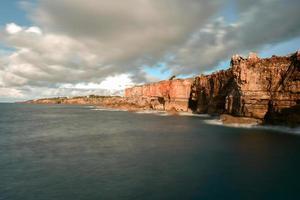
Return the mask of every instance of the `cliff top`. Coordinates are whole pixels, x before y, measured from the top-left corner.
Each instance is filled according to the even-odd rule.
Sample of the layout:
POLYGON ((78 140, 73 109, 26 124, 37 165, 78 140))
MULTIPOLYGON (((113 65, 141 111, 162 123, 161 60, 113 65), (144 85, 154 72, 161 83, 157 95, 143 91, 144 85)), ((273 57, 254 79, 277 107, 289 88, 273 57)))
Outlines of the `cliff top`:
POLYGON ((270 57, 264 58, 260 58, 257 53, 251 52, 249 53, 248 57, 244 57, 238 54, 233 55, 231 58, 231 66, 228 67, 228 69, 225 69, 219 70, 207 75, 202 74, 197 76, 200 77, 204 77, 202 76, 208 77, 212 77, 221 74, 231 73, 230 72, 232 69, 232 65, 241 61, 245 62, 254 63, 260 62, 265 63, 285 62, 289 62, 291 59, 295 59, 300 60, 300 50, 299 50, 295 52, 287 55, 285 56, 279 56, 273 55, 270 57))
POLYGON ((158 84, 166 82, 170 82, 181 81, 193 81, 194 77, 190 77, 192 78, 174 78, 170 80, 163 80, 156 82, 151 82, 143 84, 137 85, 131 86, 133 87, 127 87, 130 88, 137 87, 141 87, 153 84, 158 84))

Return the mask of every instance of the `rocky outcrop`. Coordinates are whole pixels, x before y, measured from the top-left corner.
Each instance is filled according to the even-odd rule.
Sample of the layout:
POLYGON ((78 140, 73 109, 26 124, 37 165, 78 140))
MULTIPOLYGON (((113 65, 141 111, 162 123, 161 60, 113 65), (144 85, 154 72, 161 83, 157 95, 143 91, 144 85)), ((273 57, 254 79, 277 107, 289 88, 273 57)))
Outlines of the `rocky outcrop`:
MULTIPOLYGON (((178 79, 149 84, 126 89, 125 96, 129 99, 136 99, 135 104, 139 105, 139 99, 145 99, 150 102, 155 102, 154 105, 149 106, 150 109, 163 110, 169 110, 174 109, 178 111, 186 111, 190 110, 196 113, 223 114, 227 114, 238 117, 259 119, 255 121, 263 120, 264 123, 287 124, 300 124, 300 115, 299 111, 300 95, 300 51, 294 54, 289 56, 265 58, 261 59, 254 53, 250 53, 247 59, 235 54, 231 60, 231 66, 229 69, 220 71, 209 75, 204 75, 198 76, 193 79, 178 79)), ((229 122, 233 118, 227 118, 229 122)), ((145 105, 144 100, 142 104, 140 105, 145 105)))
POLYGON ((171 79, 173 80, 168 80, 155 83, 152 83, 140 86, 129 88, 125 90, 125 97, 129 99, 134 99, 141 100, 141 103, 138 101, 135 103, 143 105, 145 100, 147 103, 148 101, 150 109, 172 111, 170 110, 183 111, 188 111, 188 107, 191 89, 191 84, 192 86, 193 79, 171 79))
POLYGON ((224 113, 226 109, 225 106, 226 97, 230 92, 234 82, 233 79, 233 74, 231 69, 227 70, 223 70, 213 74, 204 76, 204 75, 199 76, 195 77, 194 81, 192 85, 190 100, 189 105, 191 109, 195 112, 200 113, 207 113, 211 114, 216 113, 224 113))
POLYGON ((254 125, 261 124, 262 122, 262 120, 260 119, 251 118, 247 117, 238 117, 226 114, 222 114, 220 117, 220 121, 221 120, 223 124, 241 124, 254 125))
POLYGON ((249 117, 259 119, 263 119, 265 123, 286 124, 290 122, 293 124, 299 124, 300 115, 299 111, 300 91, 300 52, 297 52, 290 56, 280 57, 274 56, 270 58, 266 58, 262 59, 258 58, 256 54, 251 53, 248 58, 244 58, 238 55, 233 56, 231 60, 231 68, 225 71, 221 71, 207 76, 202 76, 196 77, 192 86, 191 99, 190 105, 195 112, 204 113, 216 113, 220 114, 224 113, 242 117, 249 117))

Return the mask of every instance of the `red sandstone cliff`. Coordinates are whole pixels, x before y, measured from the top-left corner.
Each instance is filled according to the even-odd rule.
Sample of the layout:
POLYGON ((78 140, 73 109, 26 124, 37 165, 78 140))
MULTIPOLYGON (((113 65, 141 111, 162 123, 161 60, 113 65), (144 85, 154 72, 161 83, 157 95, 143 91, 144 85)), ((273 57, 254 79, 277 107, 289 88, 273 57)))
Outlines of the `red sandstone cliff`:
POLYGON ((232 57, 230 69, 213 74, 213 75, 197 77, 194 82, 192 92, 192 100, 194 108, 197 112, 220 113, 227 113, 235 116, 248 117, 263 119, 267 122, 284 123, 291 122, 294 124, 300 124, 299 102, 300 100, 300 52, 297 52, 291 56, 280 57, 274 56, 270 58, 261 59, 252 53, 247 59, 237 55, 232 57))
POLYGON ((166 110, 188 111, 190 109, 195 112, 199 113, 222 114, 230 114, 234 116, 255 118, 264 120, 268 123, 284 123, 300 124, 300 115, 299 111, 300 97, 300 52, 297 52, 290 56, 277 57, 277 56, 262 59, 258 58, 256 54, 250 53, 249 58, 244 58, 238 55, 233 56, 231 60, 231 66, 228 70, 224 70, 208 75, 195 77, 194 79, 161 81, 161 82, 144 85, 126 89, 125 96, 130 99, 136 99, 135 103, 139 104, 140 99, 144 99, 144 101, 155 102, 155 106, 150 106, 151 109, 166 110))
POLYGON ((125 91, 125 98, 133 98, 150 102, 150 107, 157 110, 170 110, 174 109, 178 111, 188 111, 188 104, 190 96, 192 81, 194 80, 190 79, 177 79, 173 80, 168 80, 155 83, 148 84, 131 88, 127 88, 125 91))
MULTIPOLYGON (((84 104, 89 104, 131 110, 147 110, 151 109, 155 110, 178 111, 192 111, 196 113, 223 114, 228 114, 233 116, 251 118, 262 120, 266 123, 290 125, 300 125, 300 53, 299 51, 292 55, 280 57, 274 56, 270 58, 265 58, 261 59, 251 52, 248 58, 244 58, 238 55, 233 56, 231 60, 231 66, 229 69, 220 71, 209 75, 203 75, 190 79, 175 79, 133 87, 125 90, 125 97, 103 97, 95 96, 85 97, 63 98, 42 99, 35 101, 30 101, 27 103, 84 104)), ((232 119, 227 115, 226 119, 232 119)))

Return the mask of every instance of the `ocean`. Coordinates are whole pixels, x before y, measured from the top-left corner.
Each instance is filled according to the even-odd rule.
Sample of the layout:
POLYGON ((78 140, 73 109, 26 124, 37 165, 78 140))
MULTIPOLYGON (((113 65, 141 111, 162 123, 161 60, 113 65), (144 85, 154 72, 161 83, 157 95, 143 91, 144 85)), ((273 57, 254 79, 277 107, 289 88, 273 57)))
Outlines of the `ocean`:
POLYGON ((275 128, 229 127, 219 125, 215 119, 207 115, 185 116, 169 116, 164 113, 136 113, 105 109, 96 109, 91 106, 54 105, 0 104, 0 200, 72 200, 76 199, 99 200, 135 200, 146 200, 160 199, 164 200, 211 199, 272 199, 300 199, 300 137, 295 130, 275 128))

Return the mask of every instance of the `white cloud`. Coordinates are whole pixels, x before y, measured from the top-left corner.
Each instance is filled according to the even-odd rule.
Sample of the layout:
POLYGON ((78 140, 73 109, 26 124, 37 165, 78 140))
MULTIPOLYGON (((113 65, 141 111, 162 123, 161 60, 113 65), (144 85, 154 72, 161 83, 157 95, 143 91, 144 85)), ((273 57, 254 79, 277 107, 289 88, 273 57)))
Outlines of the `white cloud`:
POLYGON ((29 28, 25 30, 25 32, 30 33, 34 33, 40 35, 42 34, 42 32, 40 28, 35 26, 31 27, 29 27, 29 28))
POLYGON ((15 98, 23 98, 24 96, 24 95, 21 91, 14 88, 1 88, 0 86, 0 98, 14 97, 15 98))
POLYGON ((15 34, 23 30, 22 27, 19 26, 14 23, 10 23, 6 25, 6 29, 7 33, 11 34, 15 34))
POLYGON ((108 77, 100 83, 99 87, 100 89, 117 90, 124 90, 125 88, 133 86, 134 84, 131 79, 129 75, 127 74, 121 74, 123 75, 114 76, 110 76, 108 77))
POLYGON ((133 86, 135 84, 130 77, 130 75, 128 74, 120 74, 122 75, 109 76, 99 83, 90 82, 86 83, 68 84, 63 84, 59 87, 61 88, 86 90, 91 89, 95 90, 99 89, 111 91, 120 91, 125 89, 125 88, 133 86))

